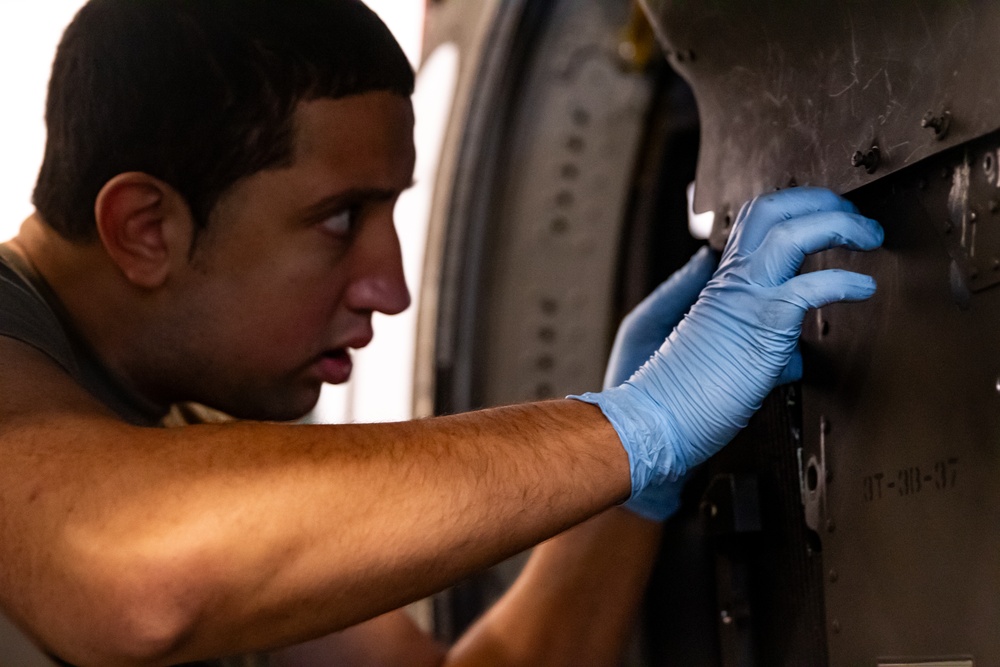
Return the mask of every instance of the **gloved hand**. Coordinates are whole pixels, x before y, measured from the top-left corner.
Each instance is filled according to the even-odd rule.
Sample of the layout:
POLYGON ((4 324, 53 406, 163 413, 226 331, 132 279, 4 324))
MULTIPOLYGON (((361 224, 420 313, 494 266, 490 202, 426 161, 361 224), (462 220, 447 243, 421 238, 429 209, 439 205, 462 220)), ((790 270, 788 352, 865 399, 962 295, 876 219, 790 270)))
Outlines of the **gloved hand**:
POLYGON ((744 426, 782 376, 794 356, 805 311, 834 302, 866 300, 876 292, 873 278, 836 269, 796 275, 806 255, 837 246, 869 251, 881 246, 884 234, 878 223, 860 215, 852 204, 821 188, 798 188, 765 195, 744 206, 736 222, 719 267, 695 305, 648 362, 625 383, 599 393, 573 397, 599 406, 615 428, 630 459, 633 499, 652 484, 680 479, 686 472, 722 448, 744 426))
MULTIPOLYGON (((685 266, 660 285, 627 315, 619 327, 610 356, 604 380, 604 389, 616 386, 627 380, 652 356, 694 303, 714 272, 718 262, 717 255, 707 247, 702 247, 685 266)), ((653 521, 663 521, 678 509, 685 479, 653 484, 623 505, 635 514, 653 521)))

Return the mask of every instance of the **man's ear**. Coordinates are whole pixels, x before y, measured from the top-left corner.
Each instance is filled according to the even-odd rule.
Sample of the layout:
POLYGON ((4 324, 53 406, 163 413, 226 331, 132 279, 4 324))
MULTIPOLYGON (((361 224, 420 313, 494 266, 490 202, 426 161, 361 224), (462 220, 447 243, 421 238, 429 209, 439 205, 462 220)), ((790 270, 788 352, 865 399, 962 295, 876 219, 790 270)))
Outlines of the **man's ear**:
POLYGON ((138 287, 149 289, 160 287, 166 281, 172 265, 180 258, 186 258, 193 238, 193 219, 186 202, 174 188, 150 175, 137 172, 119 174, 104 185, 96 200, 95 213, 98 232, 105 250, 127 279, 138 287))

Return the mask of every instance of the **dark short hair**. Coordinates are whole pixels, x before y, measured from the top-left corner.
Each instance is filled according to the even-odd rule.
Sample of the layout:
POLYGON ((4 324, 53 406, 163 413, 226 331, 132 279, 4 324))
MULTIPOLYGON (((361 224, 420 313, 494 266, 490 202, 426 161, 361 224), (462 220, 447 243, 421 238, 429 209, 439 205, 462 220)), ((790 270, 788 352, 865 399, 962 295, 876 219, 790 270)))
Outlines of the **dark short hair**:
POLYGON ((293 150, 294 112, 299 102, 384 90, 408 97, 414 90, 414 73, 405 55, 383 22, 359 0, 89 0, 64 33, 53 66, 46 111, 48 139, 33 201, 43 220, 67 239, 83 241, 96 238, 94 203, 102 187, 117 174, 133 171, 148 173, 170 184, 185 197, 198 227, 203 227, 220 196, 237 181, 264 169, 290 164, 293 150))

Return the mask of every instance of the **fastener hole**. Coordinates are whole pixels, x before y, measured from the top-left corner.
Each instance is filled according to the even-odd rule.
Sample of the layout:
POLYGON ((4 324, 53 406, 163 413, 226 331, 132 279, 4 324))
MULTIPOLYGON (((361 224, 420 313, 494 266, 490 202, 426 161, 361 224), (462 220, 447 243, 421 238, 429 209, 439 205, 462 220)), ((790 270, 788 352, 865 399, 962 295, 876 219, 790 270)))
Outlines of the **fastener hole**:
POLYGON ((567 218, 560 216, 552 220, 550 224, 550 231, 555 235, 564 235, 569 229, 570 224, 567 218))
POLYGON ((808 491, 815 492, 818 487, 819 476, 817 467, 815 463, 810 463, 807 469, 806 480, 808 491))

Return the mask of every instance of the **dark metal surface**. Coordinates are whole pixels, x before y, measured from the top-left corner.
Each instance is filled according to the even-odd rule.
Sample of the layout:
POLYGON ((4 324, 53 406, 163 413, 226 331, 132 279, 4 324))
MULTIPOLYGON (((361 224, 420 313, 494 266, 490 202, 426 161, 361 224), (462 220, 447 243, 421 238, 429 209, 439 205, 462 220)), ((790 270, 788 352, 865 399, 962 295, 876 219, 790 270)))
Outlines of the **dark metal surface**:
POLYGON ((675 68, 690 82, 698 100, 702 124, 702 143, 696 200, 697 210, 715 210, 720 223, 753 195, 793 184, 821 184, 845 193, 946 149, 1000 128, 1000 57, 996 56, 1000 26, 1000 3, 988 0, 643 0, 675 68))
POLYGON ((1000 148, 999 134, 951 150, 851 195, 864 213, 880 220, 888 231, 884 250, 869 254, 830 252, 811 260, 808 269, 841 267, 873 274, 879 282, 879 294, 869 303, 826 307, 809 319, 805 338, 809 355, 804 397, 804 459, 825 460, 826 481, 819 519, 826 573, 827 630, 832 667, 974 659, 976 665, 1000 665, 1000 570, 996 562, 1000 540, 1000 289, 986 289, 995 279, 992 268, 1000 232, 1000 208, 992 204, 1000 190, 986 158, 1000 148))

